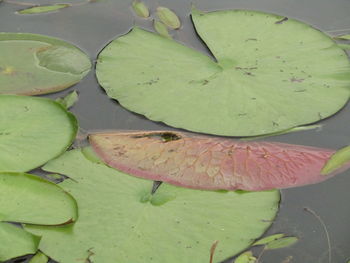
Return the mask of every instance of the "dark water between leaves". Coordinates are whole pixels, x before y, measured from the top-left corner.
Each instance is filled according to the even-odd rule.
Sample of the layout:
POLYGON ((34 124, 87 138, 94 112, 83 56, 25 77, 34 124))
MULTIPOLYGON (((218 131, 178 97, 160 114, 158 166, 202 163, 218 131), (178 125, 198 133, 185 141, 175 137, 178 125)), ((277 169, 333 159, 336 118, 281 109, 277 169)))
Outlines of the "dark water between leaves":
MULTIPOLYGON (((277 218, 270 230, 270 234, 280 232, 299 237, 300 241, 293 247, 265 252, 260 262, 279 263, 285 262, 308 263, 329 263, 328 245, 325 231, 317 218, 309 212, 305 211, 305 207, 315 211, 324 222, 329 232, 331 245, 332 263, 346 263, 350 256, 350 209, 349 205, 350 195, 350 170, 320 184, 299 188, 283 190, 281 207, 277 218), (290 257, 290 261, 285 260, 290 257)), ((24 7, 4 3, 0 4, 0 31, 15 32, 28 32, 49 35, 74 43, 87 52, 93 61, 99 52, 106 44, 117 36, 127 33, 134 24, 147 28, 152 30, 152 20, 142 20, 135 17, 130 8, 130 1, 124 0, 101 0, 97 2, 68 8, 56 13, 36 15, 15 15, 15 11, 24 7)), ((323 31, 333 31, 332 34, 350 32, 350 0, 344 0, 288 0, 166 0, 144 0, 153 11, 159 5, 167 6, 177 12, 183 24, 181 29, 173 35, 175 39, 203 52, 208 53, 206 49, 195 34, 189 15, 191 3, 195 4, 197 8, 204 10, 233 9, 249 9, 265 11, 299 19, 315 26, 323 31)), ((172 129, 164 125, 150 121, 139 115, 129 112, 107 97, 98 84, 92 71, 85 79, 75 86, 63 92, 47 96, 54 98, 65 94, 74 89, 80 92, 79 102, 73 107, 72 111, 78 118, 81 126, 85 131, 107 129, 139 129, 143 130, 162 129, 172 129)), ((350 144, 350 104, 336 115, 326 120, 322 121, 323 127, 321 131, 313 130, 272 137, 266 139, 277 141, 336 149, 350 144)), ((27 0, 28 2, 45 4, 56 2, 50 1, 27 0)), ((74 3, 78 1, 65 1, 74 3)))

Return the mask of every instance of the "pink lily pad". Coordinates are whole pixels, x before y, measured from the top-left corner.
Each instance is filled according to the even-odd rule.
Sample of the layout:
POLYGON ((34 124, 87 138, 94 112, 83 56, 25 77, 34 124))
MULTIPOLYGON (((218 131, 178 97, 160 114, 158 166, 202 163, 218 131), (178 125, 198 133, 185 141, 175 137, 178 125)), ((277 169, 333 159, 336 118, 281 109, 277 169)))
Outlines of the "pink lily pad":
POLYGON ((175 185, 191 188, 216 190, 221 189, 232 190, 239 189, 253 191, 280 188, 288 188, 321 182, 350 167, 350 161, 328 175, 322 175, 321 171, 325 164, 336 151, 335 150, 273 142, 264 142, 242 141, 194 135, 186 133, 162 131, 142 132, 132 132, 99 133, 90 135, 90 142, 98 156, 107 164, 116 169, 135 176, 153 180, 163 181, 175 185))

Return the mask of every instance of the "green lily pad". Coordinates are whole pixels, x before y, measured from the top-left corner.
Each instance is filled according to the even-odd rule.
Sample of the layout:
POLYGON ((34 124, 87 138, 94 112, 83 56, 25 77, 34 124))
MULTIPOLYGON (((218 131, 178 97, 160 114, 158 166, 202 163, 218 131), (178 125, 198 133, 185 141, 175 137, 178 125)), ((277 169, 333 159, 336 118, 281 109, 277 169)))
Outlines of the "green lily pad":
POLYGON ((55 4, 53 5, 48 5, 36 6, 24 9, 21 10, 16 13, 21 14, 35 14, 44 13, 48 13, 60 10, 61 9, 66 8, 70 6, 70 4, 55 4))
POLYGON ((29 262, 30 263, 46 263, 50 260, 49 259, 46 255, 39 251, 36 255, 33 256, 29 262))
POLYGON ((0 95, 0 171, 15 172, 25 172, 40 166, 49 160, 56 157, 65 151, 71 144, 75 137, 77 130, 77 122, 74 116, 70 113, 60 104, 54 101, 48 99, 24 96, 10 95, 0 95))
POLYGON ((29 233, 25 231, 21 228, 12 224, 6 223, 0 221, 0 244, 1 242, 0 251, 0 262, 4 262, 13 258, 30 254, 34 254, 37 250, 39 244, 40 238, 29 233))
POLYGON ((331 37, 299 21, 257 11, 231 10, 204 13, 194 10, 191 16, 197 32, 215 57, 216 61, 198 51, 150 32, 137 28, 111 42, 99 55, 96 70, 98 80, 109 96, 119 101, 121 105, 154 121, 160 121, 172 126, 198 132, 231 136, 253 136, 272 133, 315 122, 332 115, 342 108, 349 99, 350 89, 350 63, 344 51, 334 41, 331 37))
POLYGON ((17 257, 29 254, 34 254, 37 250, 40 238, 31 234, 16 226, 6 222, 12 222, 51 225, 65 224, 76 220, 77 216, 77 206, 75 200, 58 186, 39 177, 33 175, 21 173, 0 173, 0 244, 0 262, 2 262, 17 257))
POLYGON ((58 39, 42 35, 23 33, 0 33, 0 93, 5 94, 12 94, 33 95, 50 93, 62 90, 71 86, 80 81, 89 71, 91 67, 90 59, 79 49, 73 45, 58 39))
POLYGON ((280 197, 278 191, 254 192, 245 193, 204 191, 176 187, 163 183, 152 196, 151 191, 153 182, 126 175, 103 164, 94 163, 85 158, 81 150, 73 150, 50 162, 44 166, 45 170, 67 175, 70 178, 59 184, 76 198, 79 208, 79 219, 74 225, 54 227, 26 226, 27 230, 42 237, 39 247, 45 254, 61 263, 68 263, 77 262, 77 259, 90 260, 95 263, 115 262, 196 263, 209 262, 210 248, 214 242, 219 241, 214 257, 215 263, 223 260, 247 247, 269 227, 277 212, 280 197))

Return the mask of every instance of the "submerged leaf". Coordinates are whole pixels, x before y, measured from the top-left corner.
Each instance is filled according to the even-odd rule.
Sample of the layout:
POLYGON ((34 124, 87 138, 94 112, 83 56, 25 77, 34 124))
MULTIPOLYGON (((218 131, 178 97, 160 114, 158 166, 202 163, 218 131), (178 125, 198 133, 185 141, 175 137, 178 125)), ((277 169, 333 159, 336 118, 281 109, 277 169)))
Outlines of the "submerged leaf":
POLYGON ((166 7, 157 7, 156 11, 157 13, 158 18, 167 26, 170 28, 174 29, 178 29, 181 27, 181 23, 178 17, 173 11, 166 7))
POLYGON ((89 71, 91 67, 90 59, 79 49, 71 44, 61 40, 41 35, 22 33, 0 33, 0 93, 9 94, 33 95, 50 93, 62 90, 71 86, 80 81, 89 71))
POLYGON ((97 164, 86 159, 80 150, 73 150, 50 162, 43 167, 47 171, 53 171, 66 175, 70 178, 59 184, 75 197, 79 206, 79 220, 72 226, 53 227, 27 226, 26 229, 41 236, 40 248, 44 253, 60 263, 72 263, 79 259, 83 261, 89 258, 95 263, 118 262, 166 262, 199 263, 208 262, 210 248, 215 241, 219 240, 219 246, 215 253, 215 261, 219 262, 244 249, 251 244, 252 240, 261 235, 270 225, 276 214, 279 202, 279 191, 257 192, 239 194, 232 192, 221 193, 210 191, 202 191, 176 187, 163 183, 152 196, 151 192, 153 182, 126 175, 103 164, 97 164))
POLYGON ((271 242, 272 241, 279 239, 285 236, 285 234, 281 233, 283 234, 276 234, 268 236, 264 238, 260 239, 254 243, 253 242, 253 246, 261 245, 265 245, 271 242))
POLYGON ((326 163, 322 169, 321 174, 326 175, 333 172, 343 166, 350 161, 350 146, 347 146, 335 152, 326 163))
POLYGON ((70 6, 70 4, 55 4, 53 5, 48 5, 36 6, 24 9, 21 10, 16 13, 21 14, 30 14, 47 13, 56 11, 60 9, 66 8, 70 6))
POLYGON ((236 258, 233 263, 255 263, 257 259, 257 258, 254 257, 251 251, 247 251, 243 253, 236 258))
POLYGON ((29 233, 25 231, 21 228, 12 224, 1 222, 1 215, 0 217, 0 262, 5 262, 13 258, 35 253, 37 250, 39 244, 40 238, 29 233))
POLYGON ((294 237, 283 237, 283 238, 272 241, 266 244, 265 248, 269 250, 283 248, 288 247, 294 244, 298 241, 298 238, 294 237))
POLYGON ((160 22, 161 21, 154 20, 154 21, 153 25, 156 31, 162 36, 167 38, 172 39, 171 35, 169 33, 167 28, 164 23, 160 22))
POLYGON ((350 40, 350 34, 346 34, 344 35, 339 35, 334 37, 335 39, 346 40, 350 40))
POLYGON ((24 96, 10 95, 0 95, 0 159, 0 171, 17 172, 25 172, 40 166, 49 160, 56 157, 65 151, 71 144, 74 139, 77 132, 77 122, 74 116, 65 109, 58 103, 49 99, 24 96))
POLYGON ((150 15, 148 7, 142 2, 138 0, 134 0, 132 4, 133 9, 136 14, 140 17, 144 18, 148 18, 150 15))
POLYGON ((215 57, 216 61, 202 53, 153 33, 137 28, 111 42, 99 55, 96 70, 98 80, 109 96, 115 99, 127 109, 144 115, 151 120, 160 121, 172 126, 199 132, 230 136, 253 136, 272 133, 315 122, 332 115, 341 109, 349 99, 350 89, 350 64, 346 53, 327 35, 299 21, 261 12, 241 10, 229 10, 203 13, 193 10, 192 17, 196 30, 215 57))
POLYGON ((95 151, 106 164, 119 170, 135 176, 158 181, 162 181, 181 186, 192 188, 219 190, 223 189, 230 190, 239 189, 252 191, 279 188, 295 187, 324 181, 339 172, 349 168, 350 162, 345 163, 338 169, 328 176, 321 175, 321 169, 335 151, 328 149, 272 142, 249 142, 211 137, 201 136, 178 132, 160 131, 152 131, 148 132, 136 131, 135 132, 97 133, 89 136, 90 142, 95 151))
POLYGON ((46 255, 39 251, 40 252, 38 252, 32 257, 28 263, 47 263, 49 259, 46 255))
POLYGON ((78 95, 77 91, 73 90, 75 91, 73 91, 67 95, 65 97, 56 99, 56 101, 62 105, 67 109, 71 108, 78 100, 78 95))

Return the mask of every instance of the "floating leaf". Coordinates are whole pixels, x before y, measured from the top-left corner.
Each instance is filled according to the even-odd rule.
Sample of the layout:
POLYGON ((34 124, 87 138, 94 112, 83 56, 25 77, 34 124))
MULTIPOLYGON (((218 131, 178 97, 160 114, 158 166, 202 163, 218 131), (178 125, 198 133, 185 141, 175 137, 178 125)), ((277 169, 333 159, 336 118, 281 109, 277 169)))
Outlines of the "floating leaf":
MULTIPOLYGON (((223 189, 230 190, 239 189, 251 191, 293 187, 320 182, 332 177, 320 175, 322 168, 335 151, 334 150, 272 142, 250 142, 212 137, 200 136, 178 132, 160 131, 137 131, 133 132, 100 133, 89 135, 90 142, 95 151, 106 164, 119 170, 135 176, 153 180, 167 182, 171 184, 193 188, 219 190, 223 189)), ((349 161, 330 175, 333 175, 350 167, 349 161)))
POLYGON ((78 100, 78 93, 76 91, 72 91, 72 92, 65 96, 66 97, 56 99, 56 101, 62 105, 67 109, 71 108, 78 100))
POLYGON ((21 10, 16 13, 20 14, 30 14, 47 13, 57 11, 61 9, 66 8, 70 6, 70 4, 56 4, 52 5, 48 5, 36 6, 24 9, 21 10))
POLYGON ((1 216, 0 218, 0 244, 1 242, 0 251, 0 262, 4 262, 13 258, 30 254, 34 254, 37 250, 39 244, 40 238, 29 233, 25 231, 21 228, 12 224, 1 222, 1 216))
POLYGON ((344 35, 339 35, 334 37, 335 39, 346 40, 350 40, 350 34, 346 34, 344 35))
POLYGON ((11 94, 33 95, 50 93, 62 90, 71 86, 80 81, 89 71, 91 67, 91 63, 88 57, 78 48, 68 43, 58 39, 41 35, 22 33, 0 33, 0 93, 11 94))
POLYGON ((178 17, 173 11, 166 7, 157 7, 156 11, 157 13, 158 18, 167 26, 170 28, 174 29, 178 29, 181 27, 181 23, 178 17))
POLYGON ((270 250, 275 249, 283 248, 288 247, 292 245, 298 241, 298 238, 294 237, 283 237, 285 238, 278 239, 270 242, 266 244, 265 248, 270 250))
POLYGON ((234 10, 219 11, 208 13, 200 13, 194 9, 192 16, 197 32, 215 56, 216 62, 202 53, 150 32, 137 28, 113 41, 99 54, 96 71, 99 83, 106 90, 107 94, 128 109, 141 114, 154 121, 161 121, 169 125, 198 132, 230 136, 253 136, 272 133, 315 122, 334 114, 347 103, 350 92, 350 65, 347 55, 330 37, 302 22, 256 11, 234 10))
POLYGON ((331 173, 340 168, 350 161, 350 146, 347 146, 335 152, 330 158, 327 162, 322 169, 321 174, 326 175, 331 173))
POLYGON ((40 252, 35 253, 37 254, 33 256, 29 262, 30 263, 47 263, 49 259, 48 258, 46 255, 39 251, 40 252))
POLYGON ((63 153, 71 144, 75 137, 77 130, 77 122, 74 116, 68 112, 58 103, 48 99, 24 96, 8 95, 0 95, 0 158, 0 171, 24 172, 35 168, 45 163, 49 160, 63 153))
POLYGON ((285 234, 281 233, 283 234, 276 234, 268 236, 264 238, 260 239, 254 243, 253 242, 253 246, 261 245, 265 245, 271 242, 272 241, 279 239, 285 236, 285 234))
POLYGON ((77 149, 66 153, 45 165, 44 169, 66 175, 70 178, 59 184, 75 197, 79 206, 79 219, 73 226, 51 227, 29 226, 25 229, 42 236, 40 248, 44 253, 60 263, 72 263, 79 259, 83 261, 88 259, 95 263, 118 262, 166 262, 199 263, 208 262, 210 248, 215 241, 220 241, 214 256, 217 262, 221 261, 249 246, 253 240, 262 234, 270 225, 276 214, 279 201, 279 191, 255 192, 243 194, 237 194, 233 192, 218 192, 194 190, 162 184, 153 195, 151 193, 153 182, 126 175, 103 164, 97 164, 90 161, 77 149))
POLYGON ((255 263, 257 259, 257 258, 254 257, 251 251, 247 251, 243 253, 236 258, 233 263, 255 263))
POLYGON ((81 149, 82 154, 86 157, 84 158, 86 158, 90 161, 94 163, 98 163, 100 164, 104 162, 100 159, 100 158, 95 152, 91 146, 88 146, 81 149))
POLYGON ((338 44, 338 46, 342 49, 346 50, 350 50, 350 44, 338 44))
POLYGON ((150 15, 148 7, 142 2, 138 0, 134 0, 132 4, 133 9, 136 14, 140 17, 144 18, 148 18, 150 15))
POLYGON ((76 220, 77 216, 77 208, 75 200, 70 195, 65 192, 57 185, 33 175, 21 173, 0 173, 0 201, 1 221, 48 225, 56 225, 68 223, 76 220))
POLYGON ((154 21, 153 25, 156 31, 162 36, 167 38, 172 39, 171 35, 169 33, 167 28, 164 23, 160 22, 161 21, 154 20, 154 21))

